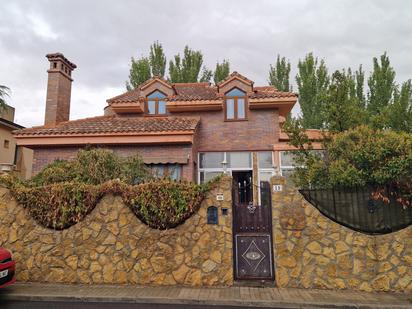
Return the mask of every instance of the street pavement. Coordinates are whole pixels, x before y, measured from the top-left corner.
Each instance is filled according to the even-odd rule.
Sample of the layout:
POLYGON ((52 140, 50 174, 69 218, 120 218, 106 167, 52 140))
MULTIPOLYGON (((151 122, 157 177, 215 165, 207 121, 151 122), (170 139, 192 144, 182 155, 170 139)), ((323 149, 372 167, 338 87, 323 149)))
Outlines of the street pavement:
POLYGON ((271 287, 235 287, 199 288, 168 286, 164 287, 155 287, 124 285, 77 285, 30 283, 18 283, 0 290, 0 309, 30 308, 53 309, 92 309, 97 308, 102 309, 115 308, 124 309, 135 308, 162 309, 183 308, 187 309, 246 308, 310 308, 381 309, 386 308, 397 309, 412 309, 412 294, 398 293, 371 293, 348 291, 285 289, 271 287))

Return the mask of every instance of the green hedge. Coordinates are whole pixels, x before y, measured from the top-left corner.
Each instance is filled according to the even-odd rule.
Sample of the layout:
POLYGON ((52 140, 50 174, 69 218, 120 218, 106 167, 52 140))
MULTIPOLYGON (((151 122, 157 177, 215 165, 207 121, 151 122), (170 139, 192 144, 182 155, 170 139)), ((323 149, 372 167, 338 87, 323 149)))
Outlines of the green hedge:
POLYGON ((142 222, 153 228, 162 230, 175 227, 182 223, 198 210, 206 194, 214 184, 212 182, 204 185, 199 185, 188 182, 176 182, 169 179, 159 179, 136 185, 129 185, 119 181, 111 181, 98 185, 93 185, 76 182, 57 183, 38 187, 27 187, 20 185, 11 186, 11 191, 16 200, 26 208, 34 220, 44 227, 59 230, 65 229, 83 220, 85 216, 91 212, 103 196, 107 194, 121 196, 124 202, 142 222))

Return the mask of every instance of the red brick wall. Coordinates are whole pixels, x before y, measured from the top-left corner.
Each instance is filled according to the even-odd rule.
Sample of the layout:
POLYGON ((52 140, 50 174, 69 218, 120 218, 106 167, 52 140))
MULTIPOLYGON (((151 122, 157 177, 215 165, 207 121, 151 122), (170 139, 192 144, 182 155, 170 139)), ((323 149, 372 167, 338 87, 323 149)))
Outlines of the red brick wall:
POLYGON ((54 125, 60 122, 69 120, 70 107, 71 87, 71 81, 68 76, 56 70, 49 70, 48 77, 46 104, 45 121, 45 125, 54 125))
MULTIPOLYGON (((198 130, 197 144, 194 149, 198 151, 241 151, 264 150, 272 150, 274 144, 279 142, 279 123, 278 119, 279 115, 277 110, 249 110, 247 107, 247 120, 237 121, 225 121, 224 111, 207 111, 188 113, 190 112, 180 113, 168 113, 167 116, 180 117, 200 116, 201 120, 198 130)), ((127 114, 127 117, 143 117, 143 114, 127 114)))
MULTIPOLYGON (((196 115, 201 117, 197 147, 198 151, 241 151, 264 150, 272 150, 274 144, 278 142, 279 138, 279 129, 278 114, 277 110, 247 110, 247 114, 248 120, 244 121, 224 121, 224 111, 208 112, 198 112, 196 115)), ((185 113, 186 116, 193 116, 194 114, 185 113)))
MULTIPOLYGON (((189 157, 189 160, 187 164, 182 165, 182 178, 189 180, 192 180, 195 172, 193 168, 193 160, 192 145, 168 145, 146 146, 134 146, 110 146, 104 147, 111 149, 120 156, 125 157, 131 156, 139 153, 143 157, 160 156, 164 157, 168 156, 172 158, 180 157, 189 157)), ((58 159, 70 160, 75 158, 79 147, 54 147, 50 148, 38 148, 34 149, 33 164, 33 175, 37 174, 38 172, 48 164, 58 159)))
MULTIPOLYGON (((131 155, 135 153, 139 153, 143 156, 176 156, 189 155, 189 160, 188 164, 183 166, 182 174, 185 179, 192 180, 197 180, 196 166, 197 162, 197 153, 205 151, 249 151, 272 150, 274 144, 278 142, 279 138, 279 129, 278 114, 277 110, 251 110, 247 109, 247 121, 224 121, 224 111, 217 111, 190 113, 174 113, 173 116, 201 116, 200 126, 194 139, 195 143, 193 147, 189 145, 139 146, 111 146, 116 152, 123 156, 131 155)), ((34 153, 33 174, 37 173, 47 164, 58 158, 67 159, 73 158, 76 154, 78 148, 72 147, 58 147, 60 148, 35 149, 34 153)), ((141 114, 134 116, 141 117, 141 114)))

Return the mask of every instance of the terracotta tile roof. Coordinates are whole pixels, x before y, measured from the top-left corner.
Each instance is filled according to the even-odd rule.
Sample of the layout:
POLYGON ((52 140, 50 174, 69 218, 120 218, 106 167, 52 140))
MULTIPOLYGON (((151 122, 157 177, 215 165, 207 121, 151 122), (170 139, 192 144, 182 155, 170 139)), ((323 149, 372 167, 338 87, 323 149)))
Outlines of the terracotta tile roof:
POLYGON ((136 102, 145 98, 141 97, 140 96, 140 89, 133 89, 135 90, 128 91, 124 93, 109 99, 106 101, 110 104, 111 103, 119 103, 136 102))
POLYGON ((222 95, 218 93, 216 87, 210 86, 210 83, 175 83, 173 85, 177 95, 172 96, 167 99, 169 101, 182 101, 217 100, 222 98, 222 95))
MULTIPOLYGON (((176 94, 165 99, 167 101, 192 101, 215 100, 223 99, 223 94, 218 93, 217 87, 212 86, 208 83, 175 83, 172 84, 176 94)), ((250 98, 256 99, 261 98, 274 98, 297 97, 297 94, 290 92, 281 92, 272 86, 265 86, 263 87, 254 87, 254 91, 247 96, 250 98)), ((140 95, 140 89, 136 89, 112 98, 106 101, 110 104, 113 103, 121 103, 138 102, 146 99, 140 95)))
POLYGON ((254 92, 248 96, 250 97, 248 98, 276 98, 293 97, 297 97, 297 94, 296 94, 292 92, 283 92, 279 91, 273 86, 264 86, 262 87, 254 87, 254 92))
POLYGON ((144 89, 146 85, 147 85, 157 80, 158 80, 169 86, 171 89, 172 85, 172 84, 164 78, 162 76, 158 76, 156 75, 151 78, 147 80, 138 86, 139 89, 144 89))
POLYGON ((85 134, 116 133, 136 133, 136 134, 161 132, 194 131, 199 121, 199 117, 133 117, 101 116, 99 117, 87 118, 78 120, 63 122, 53 127, 42 126, 19 130, 14 131, 13 134, 17 136, 30 135, 62 135, 85 134))
POLYGON ((236 71, 235 71, 230 74, 224 79, 217 84, 218 87, 223 84, 224 84, 229 80, 235 77, 237 77, 243 80, 252 85, 253 85, 254 82, 242 75, 236 71))

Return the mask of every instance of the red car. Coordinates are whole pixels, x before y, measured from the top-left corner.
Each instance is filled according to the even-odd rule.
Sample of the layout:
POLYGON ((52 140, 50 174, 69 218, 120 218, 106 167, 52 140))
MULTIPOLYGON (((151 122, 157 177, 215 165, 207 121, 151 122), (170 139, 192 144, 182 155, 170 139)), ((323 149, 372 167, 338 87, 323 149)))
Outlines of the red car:
POLYGON ((15 282, 14 273, 15 275, 15 261, 12 260, 12 256, 10 252, 4 248, 0 247, 0 288, 2 288, 15 282))

